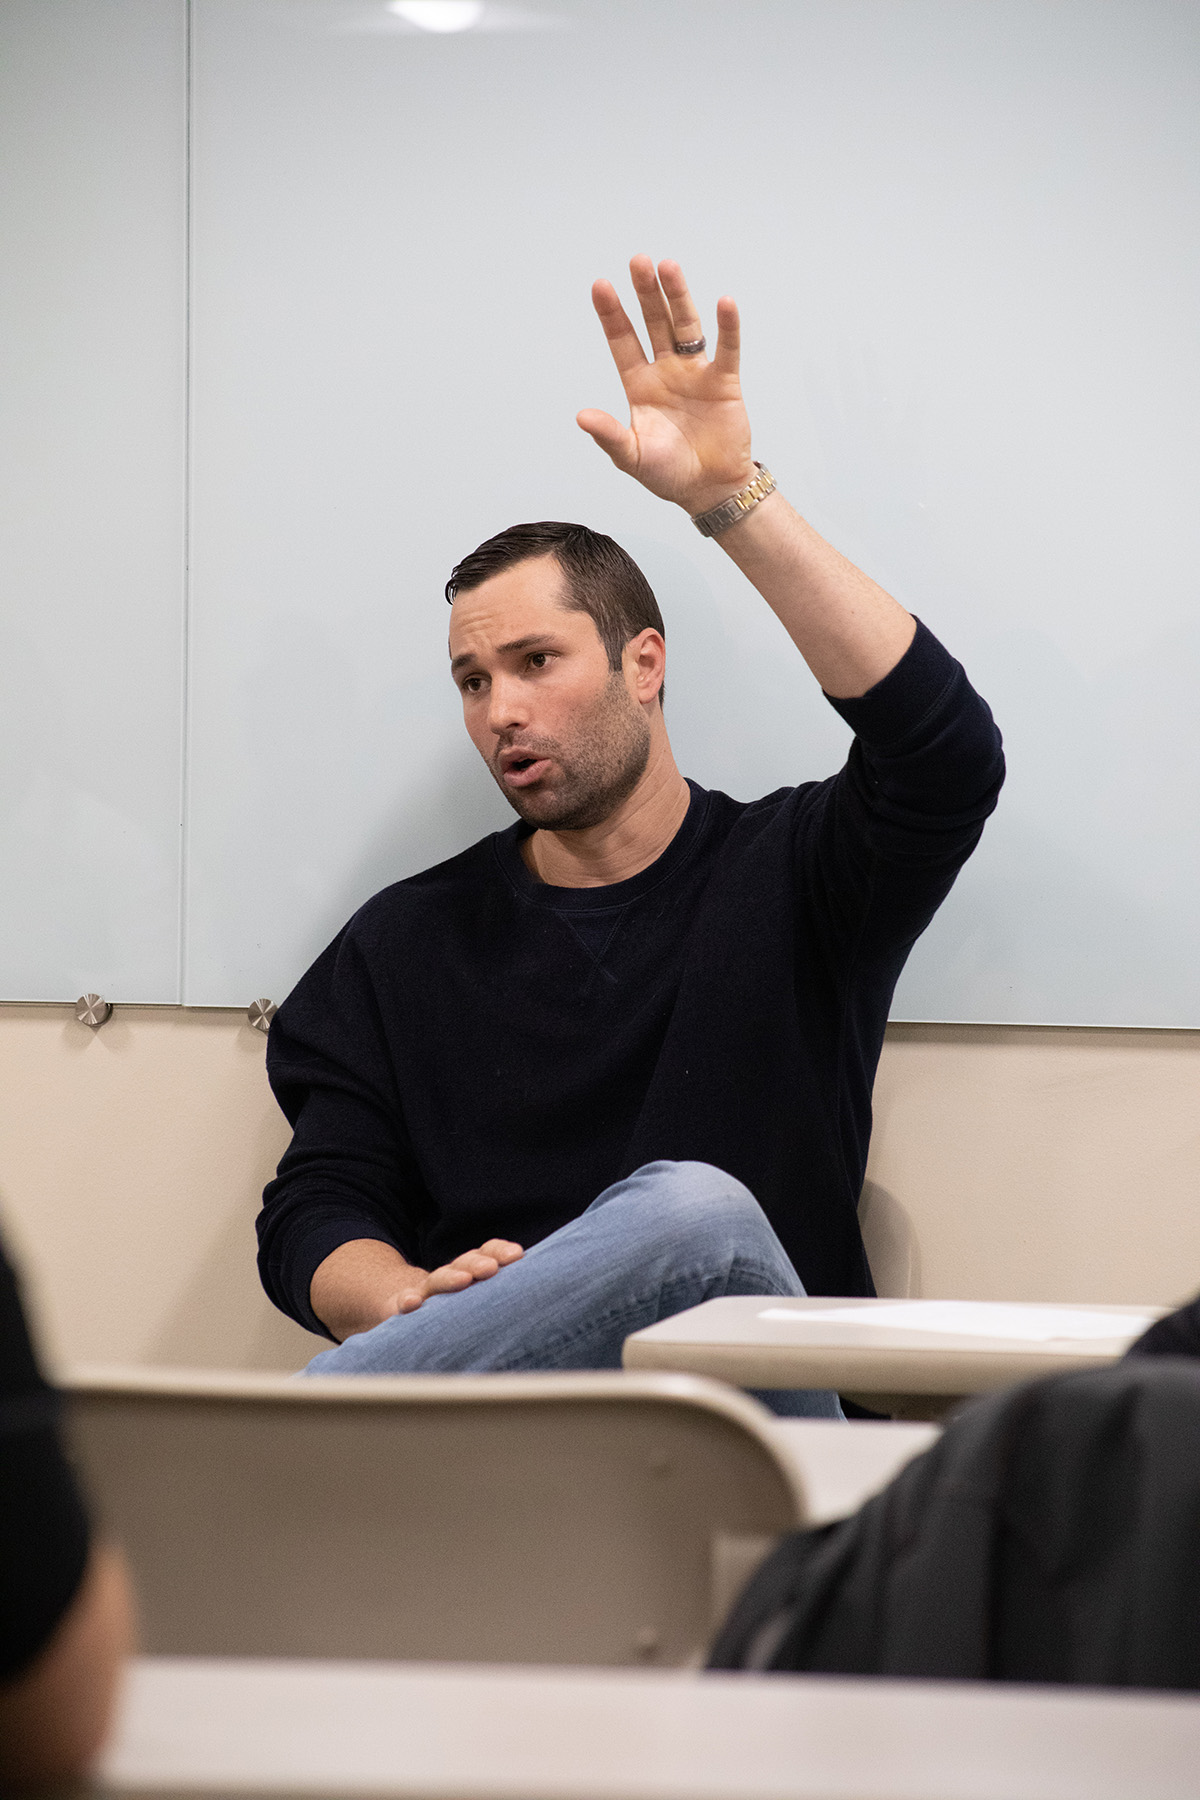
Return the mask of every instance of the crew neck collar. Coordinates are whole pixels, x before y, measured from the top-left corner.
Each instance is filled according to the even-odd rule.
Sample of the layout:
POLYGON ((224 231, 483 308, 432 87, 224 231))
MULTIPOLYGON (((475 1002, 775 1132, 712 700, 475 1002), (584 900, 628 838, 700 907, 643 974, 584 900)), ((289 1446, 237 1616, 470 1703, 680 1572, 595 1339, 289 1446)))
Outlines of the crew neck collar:
POLYGON ((520 820, 492 840, 504 874, 524 899, 556 911, 599 910, 621 906, 644 895, 673 874, 690 855, 699 836, 708 811, 709 793, 688 779, 691 798, 684 819, 660 857, 627 880, 590 887, 562 887, 544 883, 527 868, 519 845, 532 834, 533 827, 520 820))

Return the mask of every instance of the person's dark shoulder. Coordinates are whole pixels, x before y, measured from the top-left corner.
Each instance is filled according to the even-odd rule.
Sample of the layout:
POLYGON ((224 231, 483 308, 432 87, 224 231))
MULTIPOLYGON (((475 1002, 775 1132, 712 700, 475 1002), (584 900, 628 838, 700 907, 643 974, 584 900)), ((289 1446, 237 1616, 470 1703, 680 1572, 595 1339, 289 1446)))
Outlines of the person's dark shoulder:
POLYGON ((78 1590, 88 1555, 89 1531, 86 1514, 58 1432, 58 1397, 40 1372, 22 1306, 19 1282, 0 1244, 0 1682, 13 1679, 29 1665, 48 1640, 78 1590))
POLYGON ((780 788, 753 800, 741 801, 717 789, 707 791, 704 822, 695 847, 693 865, 715 904, 721 896, 738 904, 756 904, 765 892, 783 893, 799 851, 820 815, 821 798, 830 784, 811 780, 798 786, 780 788))
MULTIPOLYGON (((53 1397, 36 1361, 25 1319, 17 1277, 0 1243, 0 1404, 45 1396, 45 1406, 39 1409, 47 1420, 53 1416, 53 1397)), ((4 1415, 0 1411, 0 1431, 5 1427, 4 1415)), ((14 1418, 29 1409, 18 1408, 14 1418)))
POLYGON ((755 800, 744 802, 735 800, 718 790, 711 790, 708 826, 717 852, 735 855, 751 849, 776 835, 791 837, 804 814, 819 804, 828 782, 812 780, 795 786, 779 788, 755 800))
POLYGON ((381 942, 393 943, 398 930, 408 929, 435 917, 443 922, 478 905, 480 898, 495 886, 498 876, 496 852, 497 839, 509 836, 511 832, 491 834, 445 861, 391 884, 363 904, 348 922, 342 935, 353 938, 364 951, 381 942))

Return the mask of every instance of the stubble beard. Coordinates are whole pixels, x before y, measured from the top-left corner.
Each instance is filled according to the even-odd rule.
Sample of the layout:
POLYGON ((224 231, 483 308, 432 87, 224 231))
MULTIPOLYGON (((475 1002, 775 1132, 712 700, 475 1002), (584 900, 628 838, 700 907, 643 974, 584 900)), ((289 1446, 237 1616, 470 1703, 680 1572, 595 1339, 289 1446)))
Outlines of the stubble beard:
POLYGON ((539 830, 576 831, 594 828, 609 819, 635 789, 648 764, 651 740, 650 726, 641 707, 632 700, 621 673, 613 672, 569 750, 550 738, 522 738, 521 743, 530 753, 552 758, 557 767, 557 779, 534 790, 511 790, 505 785, 495 764, 491 769, 509 803, 524 821, 539 830))

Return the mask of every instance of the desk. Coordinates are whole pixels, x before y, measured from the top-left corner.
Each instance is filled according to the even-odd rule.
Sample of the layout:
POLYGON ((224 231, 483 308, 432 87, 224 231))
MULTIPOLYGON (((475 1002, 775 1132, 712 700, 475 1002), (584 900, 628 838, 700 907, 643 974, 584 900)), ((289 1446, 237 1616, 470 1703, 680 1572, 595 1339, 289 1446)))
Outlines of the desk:
POLYGON ((631 1335, 623 1350, 626 1369, 700 1373, 746 1387, 836 1388, 882 1410, 936 1417, 956 1399, 1045 1375, 1102 1367, 1115 1360, 1163 1309, 1149 1306, 1018 1305, 1009 1303, 879 1299, 783 1298, 749 1296, 716 1298, 631 1335))
POLYGON ((211 1800, 258 1796, 372 1800, 915 1800, 1196 1800, 1200 1764, 1200 1699, 1184 1696, 814 1677, 705 1675, 666 1671, 577 1671, 420 1665, 143 1659, 133 1666, 117 1736, 91 1794, 108 1800, 211 1800))
POLYGON ((909 1461, 929 1448, 941 1434, 938 1425, 927 1423, 856 1421, 851 1428, 835 1420, 778 1419, 766 1428, 798 1474, 805 1502, 804 1521, 806 1528, 818 1527, 851 1515, 867 1500, 888 1484, 909 1461))

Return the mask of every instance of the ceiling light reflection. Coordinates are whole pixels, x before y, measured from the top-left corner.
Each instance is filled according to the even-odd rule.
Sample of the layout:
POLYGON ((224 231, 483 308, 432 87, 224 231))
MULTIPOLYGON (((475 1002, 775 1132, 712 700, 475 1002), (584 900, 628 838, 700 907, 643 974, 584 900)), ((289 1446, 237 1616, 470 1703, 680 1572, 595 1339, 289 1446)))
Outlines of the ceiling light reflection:
POLYGON ((388 10, 413 25, 425 31, 447 33, 466 31, 478 24, 484 13, 483 0, 389 0, 388 10))

